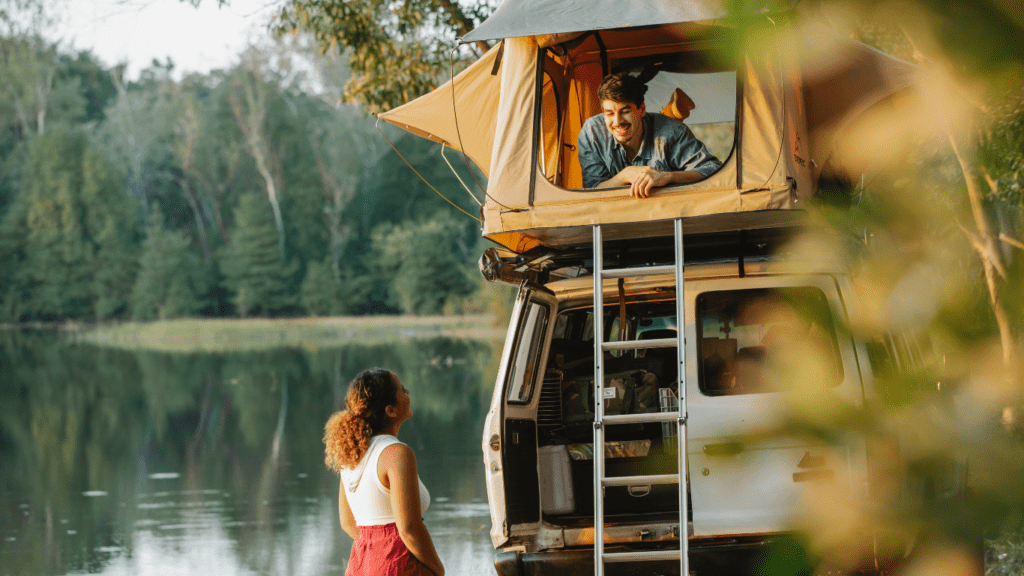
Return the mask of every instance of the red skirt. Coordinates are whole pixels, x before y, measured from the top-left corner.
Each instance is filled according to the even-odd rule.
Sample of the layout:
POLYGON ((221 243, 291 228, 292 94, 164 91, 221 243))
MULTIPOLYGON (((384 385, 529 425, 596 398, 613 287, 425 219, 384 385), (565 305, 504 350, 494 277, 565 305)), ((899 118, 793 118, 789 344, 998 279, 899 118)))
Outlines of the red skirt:
POLYGON ((432 572, 410 552, 400 537, 395 522, 386 525, 366 526, 358 526, 359 534, 353 545, 348 566, 345 572, 346 576, 433 576, 432 572))

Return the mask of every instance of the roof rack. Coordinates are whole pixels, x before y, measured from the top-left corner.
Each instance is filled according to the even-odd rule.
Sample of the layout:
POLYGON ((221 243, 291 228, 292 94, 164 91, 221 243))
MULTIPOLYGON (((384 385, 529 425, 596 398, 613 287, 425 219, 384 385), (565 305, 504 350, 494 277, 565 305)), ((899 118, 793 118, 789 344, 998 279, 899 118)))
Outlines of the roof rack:
MULTIPOLYGON (((479 262, 481 272, 488 281, 518 286, 524 283, 535 286, 547 284, 551 271, 568 268, 578 267, 582 276, 593 272, 593 244, 586 244, 557 249, 539 247, 522 254, 498 248, 491 248, 485 251, 479 262)), ((775 254, 800 231, 806 227, 793 226, 690 234, 685 237, 688 263, 763 258, 775 254)), ((670 236, 655 236, 637 239, 606 240, 604 244, 604 266, 611 268, 629 268, 672 265, 675 257, 674 237, 670 236)))

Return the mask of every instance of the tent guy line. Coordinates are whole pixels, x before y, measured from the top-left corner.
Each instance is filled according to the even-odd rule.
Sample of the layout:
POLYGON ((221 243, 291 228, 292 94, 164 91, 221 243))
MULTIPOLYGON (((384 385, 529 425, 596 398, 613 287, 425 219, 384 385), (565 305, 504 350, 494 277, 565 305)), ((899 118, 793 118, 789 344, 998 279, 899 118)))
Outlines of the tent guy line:
POLYGON ((380 133, 403 162, 432 190, 450 204, 461 212, 478 222, 482 222, 482 220, 471 214, 456 204, 439 191, 416 170, 394 145, 379 126, 380 117, 374 125, 380 133))

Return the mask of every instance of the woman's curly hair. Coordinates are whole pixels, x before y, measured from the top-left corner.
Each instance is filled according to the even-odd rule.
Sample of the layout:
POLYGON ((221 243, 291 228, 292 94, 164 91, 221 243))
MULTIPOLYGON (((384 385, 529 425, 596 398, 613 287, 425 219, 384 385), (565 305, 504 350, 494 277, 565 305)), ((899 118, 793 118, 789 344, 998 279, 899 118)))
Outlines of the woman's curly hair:
POLYGON ((387 426, 390 420, 385 411, 386 406, 397 404, 397 394, 392 372, 377 367, 361 373, 354 378, 349 385, 345 400, 346 409, 333 413, 325 426, 324 440, 325 446, 325 462, 328 467, 336 472, 343 468, 354 468, 368 449, 370 437, 378 433, 387 426))

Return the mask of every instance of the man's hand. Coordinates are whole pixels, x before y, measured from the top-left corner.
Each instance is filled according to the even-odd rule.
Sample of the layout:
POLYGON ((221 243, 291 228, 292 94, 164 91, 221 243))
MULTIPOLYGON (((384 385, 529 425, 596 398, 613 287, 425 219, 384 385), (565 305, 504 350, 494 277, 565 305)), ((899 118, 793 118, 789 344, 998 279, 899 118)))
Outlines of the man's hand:
POLYGON ((672 173, 659 171, 653 168, 645 166, 628 166, 616 175, 624 183, 630 185, 630 192, 632 197, 637 198, 645 198, 650 196, 653 188, 663 186, 672 182, 672 173))
POLYGON ((691 170, 669 172, 661 171, 645 166, 627 166, 614 176, 596 186, 599 188, 605 188, 629 185, 631 196, 635 198, 645 198, 650 196, 654 188, 672 184, 682 184, 694 182, 704 179, 704 174, 691 170))

